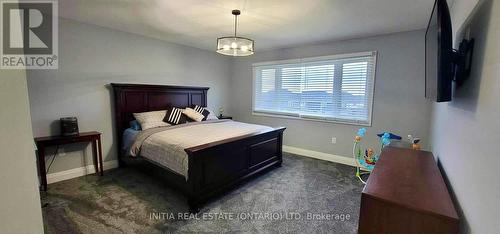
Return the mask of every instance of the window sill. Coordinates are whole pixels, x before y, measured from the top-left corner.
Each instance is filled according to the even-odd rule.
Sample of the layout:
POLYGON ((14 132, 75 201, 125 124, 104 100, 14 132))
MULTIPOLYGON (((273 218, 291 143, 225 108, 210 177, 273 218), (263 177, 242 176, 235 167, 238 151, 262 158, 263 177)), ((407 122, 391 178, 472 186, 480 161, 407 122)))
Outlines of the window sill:
POLYGON ((328 120, 309 118, 305 118, 290 116, 274 114, 265 113, 257 112, 252 112, 252 115, 257 116, 270 117, 274 118, 289 119, 304 121, 322 122, 325 123, 339 124, 357 126, 372 127, 371 121, 370 119, 370 123, 365 124, 361 123, 355 123, 346 121, 332 120, 328 120))

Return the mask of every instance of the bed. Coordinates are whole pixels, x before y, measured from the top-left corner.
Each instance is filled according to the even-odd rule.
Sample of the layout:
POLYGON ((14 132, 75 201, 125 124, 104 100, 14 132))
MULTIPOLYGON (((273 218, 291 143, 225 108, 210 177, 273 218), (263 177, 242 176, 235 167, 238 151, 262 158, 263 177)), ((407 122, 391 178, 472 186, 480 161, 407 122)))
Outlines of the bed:
POLYGON ((135 160, 145 161, 161 169, 167 183, 183 192, 187 198, 190 212, 197 212, 205 202, 241 182, 276 167, 282 166, 282 147, 284 127, 276 128, 247 124, 229 120, 223 120, 205 121, 201 123, 192 123, 152 130, 153 133, 141 133, 130 131, 129 122, 134 119, 132 113, 161 110, 171 106, 176 107, 207 106, 207 87, 166 86, 162 85, 128 84, 113 84, 111 86, 114 92, 115 126, 119 149, 119 165, 124 166, 135 160), (146 143, 131 139, 142 135, 146 143), (137 154, 134 158, 128 155, 134 147, 137 154), (161 160, 163 154, 172 161, 166 162, 161 160), (194 137, 194 133, 200 133, 200 137, 194 137), (189 137, 197 141, 188 141, 189 137), (169 145, 173 140, 177 143, 169 145), (124 138, 124 133, 130 136, 124 138), (146 155, 141 157, 141 152, 146 155))

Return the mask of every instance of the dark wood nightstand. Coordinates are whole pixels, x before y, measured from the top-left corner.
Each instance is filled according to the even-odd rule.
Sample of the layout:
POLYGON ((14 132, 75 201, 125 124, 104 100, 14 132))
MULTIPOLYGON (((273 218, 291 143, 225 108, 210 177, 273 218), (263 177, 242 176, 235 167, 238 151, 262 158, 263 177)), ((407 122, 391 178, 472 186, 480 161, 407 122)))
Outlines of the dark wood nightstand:
POLYGON ((55 136, 37 137, 34 139, 38 150, 38 164, 39 172, 41 179, 41 189, 45 191, 47 190, 47 183, 45 161, 45 151, 46 147, 53 146, 84 142, 89 142, 92 144, 93 158, 94 166, 96 173, 100 173, 101 177, 103 174, 102 151, 101 146, 101 132, 91 131, 93 132, 84 132, 77 135, 71 136, 55 136))
POLYGON ((230 116, 218 116, 218 119, 228 119, 232 120, 234 118, 230 116))

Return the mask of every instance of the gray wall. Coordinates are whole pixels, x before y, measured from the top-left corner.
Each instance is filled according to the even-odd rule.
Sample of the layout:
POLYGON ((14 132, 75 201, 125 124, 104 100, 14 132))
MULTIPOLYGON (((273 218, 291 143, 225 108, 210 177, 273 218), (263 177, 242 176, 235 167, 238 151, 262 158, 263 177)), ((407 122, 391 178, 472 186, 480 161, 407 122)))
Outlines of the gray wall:
POLYGON ((0 70, 0 105, 2 110, 0 113, 0 123, 2 123, 0 134, 0 157, 2 161, 0 164, 0 183, 1 187, 0 192, 0 228, 2 233, 43 233, 43 228, 38 183, 37 172, 35 162, 36 158, 34 148, 33 138, 31 127, 27 85, 26 80, 26 75, 24 70, 0 70))
MULTIPOLYGON (((220 106, 227 107, 230 64, 228 58, 212 52, 178 45, 137 35, 80 23, 60 18, 59 39, 59 70, 31 70, 28 74, 29 95, 31 107, 33 130, 34 136, 39 136, 59 133, 59 126, 55 120, 65 116, 78 116, 80 131, 89 131, 96 130, 103 133, 103 147, 104 161, 116 159, 116 141, 113 130, 111 90, 106 86, 112 82, 117 82, 204 86, 210 87, 208 94, 208 106, 216 110, 220 106)), ((63 148, 65 154, 57 158, 50 169, 50 173, 81 167, 84 163, 91 166, 91 149, 86 145, 76 145, 63 148)), ((54 153, 55 149, 48 149, 48 154, 54 153)))
POLYGON ((252 63, 268 61, 368 51, 378 51, 378 53, 372 127, 368 127, 367 144, 378 149, 378 139, 375 134, 384 131, 389 131, 402 135, 405 139, 408 134, 422 137, 424 147, 428 144, 429 138, 430 104, 424 97, 424 31, 406 32, 369 38, 310 45, 293 48, 261 52, 259 51, 253 56, 233 59, 231 87, 231 110, 237 120, 274 126, 286 126, 285 137, 285 145, 338 155, 351 157, 353 137, 360 126, 278 118, 257 116, 252 115, 252 63), (337 144, 331 144, 331 137, 337 137, 337 144))
MULTIPOLYGON (((500 225, 498 221, 498 213, 500 209, 500 188, 498 180, 498 168, 500 161, 499 153, 497 148, 500 141, 500 100, 498 92, 500 88, 500 1, 491 0, 483 3, 472 16, 470 23, 471 36, 476 39, 471 76, 461 88, 456 91, 454 98, 451 103, 442 103, 434 105, 432 132, 432 148, 440 163, 448 179, 459 205, 459 209, 462 216, 462 233, 499 233, 500 225)), ((463 0, 456 0, 451 10, 454 25, 456 29, 461 28, 477 1, 463 0)))

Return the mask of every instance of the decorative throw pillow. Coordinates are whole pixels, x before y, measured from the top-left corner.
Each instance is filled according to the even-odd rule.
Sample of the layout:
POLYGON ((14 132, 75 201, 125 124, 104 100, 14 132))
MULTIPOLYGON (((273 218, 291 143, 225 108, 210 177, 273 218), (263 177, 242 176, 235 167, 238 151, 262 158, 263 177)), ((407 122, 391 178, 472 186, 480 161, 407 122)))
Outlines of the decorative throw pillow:
POLYGON ((209 113, 207 117, 206 116, 206 120, 218 120, 218 118, 214 113, 213 111, 207 108, 204 109, 210 112, 209 113))
POLYGON ((164 119, 166 114, 166 110, 162 110, 160 111, 156 111, 137 113, 133 113, 133 115, 139 123, 141 127, 142 130, 150 129, 151 128, 169 126, 169 124, 164 122, 163 119, 164 119))
POLYGON ((171 107, 167 109, 166 117, 165 115, 164 121, 168 123, 173 125, 182 124, 187 122, 186 116, 184 115, 183 114, 184 109, 173 107, 171 107))
POLYGON ((138 131, 142 130, 141 127, 140 123, 136 120, 131 121, 129 122, 131 130, 132 129, 138 131))
POLYGON ((209 117, 210 112, 211 111, 209 111, 205 108, 198 105, 196 105, 193 107, 193 111, 194 110, 199 113, 203 115, 204 116, 203 121, 207 120, 208 115, 209 117))
POLYGON ((186 108, 183 113, 185 115, 191 119, 198 122, 203 121, 203 120, 205 117, 204 115, 198 112, 191 108, 186 108))

